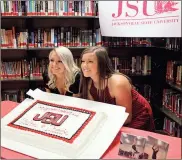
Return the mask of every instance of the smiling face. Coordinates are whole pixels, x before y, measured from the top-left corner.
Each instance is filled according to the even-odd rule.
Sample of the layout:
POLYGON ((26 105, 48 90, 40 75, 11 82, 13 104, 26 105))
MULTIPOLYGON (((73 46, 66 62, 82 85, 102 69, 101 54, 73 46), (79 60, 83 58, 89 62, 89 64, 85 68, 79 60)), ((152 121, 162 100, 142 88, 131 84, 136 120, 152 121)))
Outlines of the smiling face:
POLYGON ((87 53, 83 54, 82 58, 81 67, 83 74, 85 77, 89 77, 93 79, 97 79, 98 75, 98 64, 97 55, 96 57, 95 53, 94 53, 90 52, 92 53, 87 53))
POLYGON ((59 76, 63 74, 65 70, 64 64, 62 62, 60 58, 56 53, 57 52, 53 51, 52 52, 49 57, 49 68, 52 74, 56 76, 59 76))

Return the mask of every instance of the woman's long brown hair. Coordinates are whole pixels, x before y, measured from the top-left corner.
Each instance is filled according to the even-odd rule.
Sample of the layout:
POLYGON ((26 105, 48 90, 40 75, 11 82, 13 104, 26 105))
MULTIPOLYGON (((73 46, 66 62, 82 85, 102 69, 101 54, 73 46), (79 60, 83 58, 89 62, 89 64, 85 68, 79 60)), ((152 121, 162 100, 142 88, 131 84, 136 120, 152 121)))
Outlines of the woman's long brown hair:
MULTIPOLYGON (((113 75, 111 74, 121 74, 126 77, 127 77, 130 82, 131 84, 131 82, 130 78, 125 75, 121 73, 116 72, 112 66, 112 64, 110 58, 109 58, 107 50, 103 47, 99 46, 95 46, 87 48, 82 52, 81 57, 82 60, 83 55, 87 53, 95 53, 95 54, 97 58, 98 66, 99 82, 99 87, 98 91, 100 96, 101 90, 106 84, 105 85, 106 81, 104 81, 113 75)), ((88 88, 89 80, 92 78, 88 77, 84 77, 82 70, 81 71, 81 77, 80 88, 80 92, 81 98, 88 99, 88 88)))

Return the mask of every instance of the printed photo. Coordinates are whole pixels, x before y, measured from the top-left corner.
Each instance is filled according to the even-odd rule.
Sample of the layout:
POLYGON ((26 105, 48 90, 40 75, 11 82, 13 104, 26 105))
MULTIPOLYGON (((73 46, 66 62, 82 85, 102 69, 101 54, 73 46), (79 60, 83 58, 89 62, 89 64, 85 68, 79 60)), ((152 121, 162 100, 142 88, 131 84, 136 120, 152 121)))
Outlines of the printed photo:
POLYGON ((143 137, 133 135, 125 133, 122 133, 121 136, 120 140, 119 153, 118 153, 119 155, 127 157, 131 159, 143 159, 144 146, 145 146, 146 139, 143 137))
POLYGON ((169 144, 165 142, 150 136, 148 136, 145 146, 144 151, 144 157, 142 158, 147 159, 166 159, 167 154, 169 146, 169 144))

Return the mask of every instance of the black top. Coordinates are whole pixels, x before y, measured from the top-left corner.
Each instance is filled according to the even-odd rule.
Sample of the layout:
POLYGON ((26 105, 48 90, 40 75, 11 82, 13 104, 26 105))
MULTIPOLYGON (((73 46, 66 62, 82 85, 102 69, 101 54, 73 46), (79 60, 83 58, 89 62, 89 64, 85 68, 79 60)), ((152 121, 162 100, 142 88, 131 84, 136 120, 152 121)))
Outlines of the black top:
MULTIPOLYGON (((74 94, 78 94, 79 92, 80 77, 80 73, 78 72, 77 74, 76 72, 75 81, 71 86, 70 84, 69 91, 66 91, 65 95, 68 96, 72 96, 74 94)), ((50 87, 46 84, 49 82, 48 72, 46 70, 42 75, 44 83, 44 87, 50 90, 51 93, 60 94, 59 90, 56 88, 53 89, 49 88, 50 87)))

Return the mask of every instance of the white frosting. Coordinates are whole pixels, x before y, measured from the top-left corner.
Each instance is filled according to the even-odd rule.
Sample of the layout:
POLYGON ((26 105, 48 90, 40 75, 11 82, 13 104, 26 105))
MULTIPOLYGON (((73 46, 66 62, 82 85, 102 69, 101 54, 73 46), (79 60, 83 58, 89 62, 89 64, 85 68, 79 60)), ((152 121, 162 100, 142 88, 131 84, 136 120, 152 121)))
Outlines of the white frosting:
MULTIPOLYGON (((79 156, 84 150, 86 146, 92 142, 94 138, 102 127, 107 118, 105 114, 101 112, 96 113, 93 117, 81 132, 79 130, 80 128, 86 121, 91 115, 92 113, 79 111, 76 107, 75 110, 72 110, 64 108, 50 106, 45 104, 38 103, 35 105, 26 112, 13 124, 24 127, 38 131, 50 134, 61 137, 67 139, 71 139, 76 133, 80 132, 78 136, 77 136, 72 143, 70 143, 50 137, 33 132, 19 129, 8 126, 4 128, 3 132, 6 133, 5 137, 13 136, 14 139, 19 142, 34 146, 38 148, 50 151, 57 154, 61 154, 66 157, 73 158, 79 157, 79 156), (40 114, 39 117, 42 117, 46 112, 50 112, 63 115, 58 122, 59 122, 64 115, 68 115, 68 117, 60 126, 56 126, 49 124, 41 123, 41 121, 34 121, 33 119, 35 115, 40 114)), ((19 116, 20 115, 15 115, 14 119, 19 116)), ((27 109, 25 107, 24 111, 27 109)))
POLYGON ((85 113, 78 111, 71 110, 59 107, 50 106, 45 104, 37 103, 39 104, 36 104, 14 123, 16 125, 21 126, 26 128, 31 129, 45 133, 46 133, 57 136, 63 138, 70 140, 79 130, 86 121, 91 115, 91 113, 87 112, 85 113), (58 121, 59 122, 63 119, 62 117, 68 116, 68 117, 60 126, 56 126, 49 124, 41 123, 43 122, 33 120, 34 117, 38 114, 39 114, 38 118, 44 117, 42 116, 48 112, 50 112, 62 115, 58 121))

